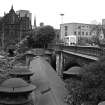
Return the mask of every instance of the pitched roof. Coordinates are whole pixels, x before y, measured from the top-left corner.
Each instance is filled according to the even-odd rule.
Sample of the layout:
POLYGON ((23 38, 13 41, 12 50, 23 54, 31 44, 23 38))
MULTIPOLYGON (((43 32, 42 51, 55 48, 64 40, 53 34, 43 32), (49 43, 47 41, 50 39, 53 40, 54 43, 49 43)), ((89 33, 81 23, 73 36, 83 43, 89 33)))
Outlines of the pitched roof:
POLYGON ((34 73, 27 68, 23 66, 24 67, 20 67, 18 66, 16 67, 12 70, 9 71, 9 74, 18 75, 32 75, 34 73))
POLYGON ((83 69, 83 68, 77 66, 73 66, 75 67, 70 68, 66 71, 62 72, 65 74, 66 74, 79 75, 80 75, 83 69))
POLYGON ((0 88, 0 92, 11 93, 20 93, 21 92, 22 93, 29 92, 33 91, 36 87, 33 85, 29 84, 25 81, 23 79, 17 78, 11 78, 6 80, 1 84, 0 88))

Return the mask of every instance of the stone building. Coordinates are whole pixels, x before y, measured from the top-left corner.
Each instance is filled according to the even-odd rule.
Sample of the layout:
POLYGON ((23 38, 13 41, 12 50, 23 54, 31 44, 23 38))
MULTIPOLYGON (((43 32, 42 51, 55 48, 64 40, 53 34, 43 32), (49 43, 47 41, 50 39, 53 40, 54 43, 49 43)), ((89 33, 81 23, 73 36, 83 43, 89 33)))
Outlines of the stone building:
POLYGON ((90 24, 80 23, 65 23, 60 25, 60 40, 64 41, 65 43, 65 38, 74 35, 72 36, 76 36, 77 44, 83 43, 82 44, 82 45, 86 45, 87 44, 88 46, 87 41, 89 43, 93 43, 91 41, 93 40, 93 36, 94 37, 100 38, 99 39, 103 44, 102 40, 103 42, 103 39, 105 44, 105 19, 103 19, 102 22, 102 24, 97 24, 99 25, 94 24, 90 24))
POLYGON ((16 14, 20 16, 20 17, 24 17, 27 16, 30 20, 31 22, 32 17, 32 13, 29 12, 29 10, 19 10, 15 12, 17 13, 16 14))
POLYGON ((9 12, 10 13, 4 14, 5 15, 1 18, 0 19, 0 43, 1 49, 2 47, 4 51, 5 50, 12 47, 13 49, 16 44, 17 43, 27 35, 29 31, 30 33, 31 29, 31 22, 30 18, 26 15, 22 17, 14 11, 13 6, 12 6, 9 12))
POLYGON ((92 36, 91 31, 96 25, 95 24, 91 24, 77 23, 63 23, 65 24, 61 24, 60 27, 60 39, 63 40, 65 36, 76 35, 78 38, 83 37, 90 38, 92 36))

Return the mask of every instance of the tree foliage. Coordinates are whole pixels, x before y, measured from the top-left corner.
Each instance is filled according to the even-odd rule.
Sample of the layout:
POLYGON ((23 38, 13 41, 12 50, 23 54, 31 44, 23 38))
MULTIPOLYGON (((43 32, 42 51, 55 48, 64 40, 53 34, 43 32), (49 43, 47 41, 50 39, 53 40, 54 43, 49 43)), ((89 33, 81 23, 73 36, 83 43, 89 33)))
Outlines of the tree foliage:
POLYGON ((48 43, 50 43, 55 37, 55 31, 52 26, 42 26, 44 27, 39 27, 37 30, 35 40, 35 44, 41 47, 46 47, 48 43))
POLYGON ((28 48, 33 48, 35 44, 35 42, 33 36, 34 35, 31 35, 27 37, 27 44, 26 44, 28 48))
POLYGON ((99 36, 97 35, 93 35, 91 39, 92 40, 90 41, 96 45, 100 45, 100 43, 99 36))
POLYGON ((18 43, 17 46, 16 52, 19 53, 23 53, 29 49, 29 47, 28 43, 29 45, 28 40, 26 37, 25 39, 21 40, 22 41, 18 43))
POLYGON ((92 28, 91 33, 94 33, 95 31, 95 35, 92 35, 91 41, 93 41, 91 42, 97 45, 100 45, 99 35, 101 31, 102 28, 101 25, 96 25, 92 28))
POLYGON ((85 37, 80 37, 78 40, 78 44, 84 46, 90 44, 91 44, 91 42, 89 38, 85 37))
POLYGON ((16 49, 18 50, 16 51, 21 53, 26 51, 30 49, 31 48, 37 48, 35 47, 39 48, 43 48, 47 47, 48 43, 49 43, 54 39, 56 34, 55 35, 55 31, 52 26, 42 26, 44 27, 39 27, 37 28, 28 35, 25 37, 27 38, 25 38, 20 42, 19 43, 17 47, 19 47, 16 49))
MULTIPOLYGON (((90 65, 86 65, 83 67, 84 69, 83 73, 82 71, 81 81, 73 80, 71 83, 71 80, 68 84, 68 88, 70 92, 69 95, 71 95, 73 98, 73 103, 75 102, 76 105, 79 104, 80 104, 87 101, 92 102, 96 105, 102 101, 105 101, 105 57, 101 58, 99 61, 92 63, 88 64, 90 65)), ((67 100, 71 101, 70 99, 67 100)))
POLYGON ((67 97, 66 98, 67 102, 71 105, 75 105, 79 104, 80 105, 84 99, 82 92, 83 92, 83 83, 80 81, 73 78, 74 79, 69 79, 65 82, 67 82, 67 88, 69 91, 69 93, 67 97))
POLYGON ((96 102, 97 103, 101 102, 101 101, 105 100, 105 57, 103 58, 102 58, 98 61, 89 65, 85 67, 85 70, 83 74, 83 80, 84 88, 86 92, 87 97, 88 95, 88 100, 90 101, 92 100, 96 102))

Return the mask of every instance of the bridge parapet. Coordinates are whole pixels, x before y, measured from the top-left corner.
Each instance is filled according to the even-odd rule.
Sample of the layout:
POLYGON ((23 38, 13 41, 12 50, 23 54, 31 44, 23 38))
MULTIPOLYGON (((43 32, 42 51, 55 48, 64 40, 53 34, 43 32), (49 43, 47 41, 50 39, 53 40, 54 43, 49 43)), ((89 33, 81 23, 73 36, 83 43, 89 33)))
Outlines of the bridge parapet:
POLYGON ((98 57, 99 56, 105 56, 105 50, 101 48, 97 47, 85 46, 62 46, 64 51, 65 50, 66 50, 78 53, 89 55, 98 57))
POLYGON ((48 48, 55 50, 56 51, 60 51, 64 50, 78 53, 83 54, 89 55, 97 57, 101 56, 105 56, 105 49, 99 47, 89 46, 70 46, 56 45, 50 45, 50 47, 48 48))
POLYGON ((68 68, 73 66, 74 65, 82 66, 91 62, 93 62, 99 60, 99 57, 104 56, 105 56, 105 49, 98 47, 82 46, 68 46, 56 45, 52 45, 47 49, 50 49, 56 53, 54 53, 56 57, 56 69, 57 73, 61 78, 63 75, 63 71, 68 69, 68 68))

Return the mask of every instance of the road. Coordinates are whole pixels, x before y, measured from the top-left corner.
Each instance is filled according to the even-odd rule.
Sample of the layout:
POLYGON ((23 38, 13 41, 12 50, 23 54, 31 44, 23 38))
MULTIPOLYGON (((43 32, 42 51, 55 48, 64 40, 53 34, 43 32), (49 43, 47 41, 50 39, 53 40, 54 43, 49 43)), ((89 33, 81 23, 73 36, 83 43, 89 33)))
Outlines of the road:
MULTIPOLYGON (((42 58, 40 57, 36 57, 32 62, 31 60, 30 66, 30 70, 34 72, 34 74, 31 78, 32 83, 37 87, 36 91, 35 92, 36 95, 35 96, 36 105, 68 105, 64 102, 64 98, 68 93, 68 91, 66 90, 64 82, 59 78, 61 77, 58 77, 55 71, 50 65, 49 63, 42 58)), ((34 92, 33 95, 34 97, 34 92)))

